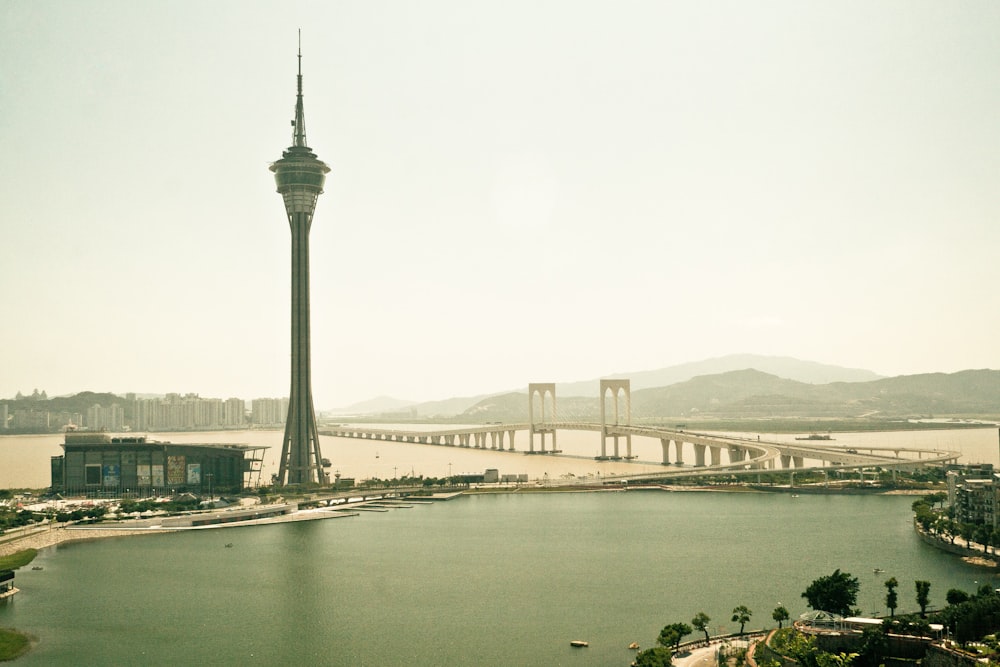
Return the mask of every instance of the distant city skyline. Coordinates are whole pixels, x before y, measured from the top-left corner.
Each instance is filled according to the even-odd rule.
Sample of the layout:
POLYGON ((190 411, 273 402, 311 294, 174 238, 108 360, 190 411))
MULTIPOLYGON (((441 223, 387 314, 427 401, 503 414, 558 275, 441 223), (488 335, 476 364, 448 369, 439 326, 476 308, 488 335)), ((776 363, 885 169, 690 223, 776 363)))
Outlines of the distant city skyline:
POLYGON ((301 27, 307 67, 310 145, 332 168, 311 234, 313 394, 318 411, 386 395, 414 402, 482 394, 539 382, 570 382, 744 352, 795 358, 895 375, 1000 367, 1000 311, 992 306, 1000 279, 1000 123, 1000 5, 993 2, 767 3, 642 2, 314 3, 32 2, 15 0, 0 9, 0 277, 5 325, 0 326, 0 397, 43 388, 51 397, 89 390, 252 398, 287 394, 287 233, 267 166, 287 140, 295 87, 287 72, 301 27))

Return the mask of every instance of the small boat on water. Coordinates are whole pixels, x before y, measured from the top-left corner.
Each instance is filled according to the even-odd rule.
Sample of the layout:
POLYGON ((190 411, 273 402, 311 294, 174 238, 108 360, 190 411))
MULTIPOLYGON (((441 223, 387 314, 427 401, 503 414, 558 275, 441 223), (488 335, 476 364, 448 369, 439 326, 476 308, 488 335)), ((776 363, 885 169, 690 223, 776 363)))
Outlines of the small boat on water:
POLYGON ((589 647, 589 642, 581 640, 572 640, 570 643, 571 646, 576 647, 589 647))
POLYGON ((641 647, 640 646, 637 642, 633 642, 629 644, 628 648, 631 650, 637 650, 641 647))

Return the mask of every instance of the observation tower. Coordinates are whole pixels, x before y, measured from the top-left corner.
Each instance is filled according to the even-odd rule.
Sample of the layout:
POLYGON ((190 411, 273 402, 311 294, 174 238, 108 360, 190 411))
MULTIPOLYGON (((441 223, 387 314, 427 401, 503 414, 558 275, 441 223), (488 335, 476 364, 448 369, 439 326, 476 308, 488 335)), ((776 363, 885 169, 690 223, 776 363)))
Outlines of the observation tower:
POLYGON ((270 168, 274 174, 278 193, 282 194, 291 233, 291 380, 288 414, 284 433, 278 477, 279 485, 324 482, 323 462, 317 430, 311 388, 311 363, 309 273, 309 234, 318 197, 322 193, 326 175, 331 169, 315 155, 307 145, 304 117, 301 43, 298 52, 297 94, 292 144, 270 168))

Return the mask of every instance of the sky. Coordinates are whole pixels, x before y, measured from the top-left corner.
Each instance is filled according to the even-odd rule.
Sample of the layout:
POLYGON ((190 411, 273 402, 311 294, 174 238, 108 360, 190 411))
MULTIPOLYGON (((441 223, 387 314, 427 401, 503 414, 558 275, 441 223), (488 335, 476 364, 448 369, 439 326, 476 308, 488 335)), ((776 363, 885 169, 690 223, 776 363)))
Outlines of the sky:
POLYGON ((290 235, 269 166, 292 141, 298 37, 301 28, 307 140, 331 169, 311 230, 313 395, 319 411, 379 396, 418 401, 525 388, 529 382, 577 381, 739 353, 788 356, 893 375, 1000 367, 1000 260, 1000 3, 921 1, 513 0, 331 1, 4 0, 0 16, 0 399, 39 389, 52 396, 90 390, 251 398, 288 395, 290 345, 290 235))

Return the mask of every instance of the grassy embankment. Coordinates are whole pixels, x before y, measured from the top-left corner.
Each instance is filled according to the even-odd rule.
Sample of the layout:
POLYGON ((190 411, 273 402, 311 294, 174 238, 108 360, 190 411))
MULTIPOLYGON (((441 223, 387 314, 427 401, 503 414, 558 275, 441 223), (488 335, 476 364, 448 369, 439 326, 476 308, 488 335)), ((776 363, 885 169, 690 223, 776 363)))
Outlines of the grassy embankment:
MULTIPOLYGON (((30 647, 30 641, 29 637, 15 630, 0 628, 0 661, 10 661, 26 653, 30 647)), ((9 569, 16 569, 24 566, 31 562, 37 554, 37 549, 26 549, 7 556, 0 557, 0 570, 9 569)))
POLYGON ((30 647, 30 640, 28 636, 14 630, 0 628, 0 662, 13 660, 27 652, 30 647))
POLYGON ((0 556, 0 570, 10 569, 11 570, 17 569, 30 563, 36 557, 37 553, 37 549, 25 549, 6 556, 0 556))

